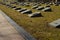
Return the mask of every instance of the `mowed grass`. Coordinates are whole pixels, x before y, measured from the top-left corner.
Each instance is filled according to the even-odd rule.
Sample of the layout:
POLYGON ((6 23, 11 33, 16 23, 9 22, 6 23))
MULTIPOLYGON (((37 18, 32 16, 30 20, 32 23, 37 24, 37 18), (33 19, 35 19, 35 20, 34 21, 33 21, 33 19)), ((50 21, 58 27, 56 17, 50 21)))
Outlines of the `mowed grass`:
MULTIPOLYGON (((60 18, 60 6, 52 6, 54 5, 51 6, 52 10, 52 12, 42 12, 40 13, 44 16, 43 17, 39 17, 31 18, 26 15, 28 14, 21 14, 21 13, 16 11, 16 10, 11 9, 13 8, 9 8, 3 5, 0 5, 0 9, 3 11, 12 19, 18 24, 21 26, 29 33, 38 40, 60 40, 60 29, 59 28, 55 28, 51 26, 48 25, 48 23, 49 23, 60 18)), ((25 7, 21 6, 19 7, 30 9, 34 12, 37 12, 38 10, 31 9, 31 7, 25 7)))

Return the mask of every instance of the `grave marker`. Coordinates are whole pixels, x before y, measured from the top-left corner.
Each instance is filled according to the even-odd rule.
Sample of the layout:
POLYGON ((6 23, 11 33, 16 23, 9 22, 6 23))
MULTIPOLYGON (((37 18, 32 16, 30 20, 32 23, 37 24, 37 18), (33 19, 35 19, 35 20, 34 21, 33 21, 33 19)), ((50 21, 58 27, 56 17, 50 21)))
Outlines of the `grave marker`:
POLYGON ((60 28, 60 19, 54 21, 50 23, 49 24, 49 25, 57 28, 60 28))
POLYGON ((37 4, 36 6, 33 6, 32 9, 34 9, 38 8, 37 4))
POLYGON ((23 14, 31 14, 33 12, 30 10, 26 10, 21 12, 23 14))
POLYGON ((29 17, 42 17, 42 14, 39 12, 34 12, 36 13, 28 14, 29 17))
POLYGON ((22 12, 28 9, 24 8, 20 10, 18 11, 20 12, 22 12))
POLYGON ((47 7, 45 8, 41 11, 47 12, 51 12, 52 11, 50 7, 47 7))
POLYGON ((42 6, 39 7, 35 9, 40 10, 41 10, 45 8, 42 6))

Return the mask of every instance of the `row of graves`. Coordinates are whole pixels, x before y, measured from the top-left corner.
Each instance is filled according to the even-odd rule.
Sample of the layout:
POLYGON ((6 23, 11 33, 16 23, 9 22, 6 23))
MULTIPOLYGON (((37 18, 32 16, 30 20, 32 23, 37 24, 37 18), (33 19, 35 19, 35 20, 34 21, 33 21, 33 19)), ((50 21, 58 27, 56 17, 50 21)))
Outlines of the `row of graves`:
POLYGON ((60 4, 58 3, 47 3, 49 2, 45 3, 37 2, 38 3, 34 2, 32 3, 26 2, 28 3, 24 2, 20 2, 19 4, 23 6, 25 5, 26 6, 30 6, 35 5, 33 6, 42 4, 51 5, 59 6, 60 4))
POLYGON ((25 3, 21 2, 23 3, 19 3, 19 5, 24 5, 22 6, 30 5, 28 6, 32 5, 32 8, 33 9, 40 10, 39 12, 35 12, 33 13, 31 9, 23 8, 19 7, 18 9, 17 6, 14 6, 10 4, 3 4, 6 5, 8 7, 10 7, 15 10, 21 13, 22 14, 28 14, 28 17, 43 17, 43 15, 42 15, 40 11, 48 12, 51 12, 52 10, 50 6, 50 5, 45 6, 41 6, 41 5, 37 3, 33 4, 33 5, 29 3, 25 3))
POLYGON ((22 2, 20 3, 19 4, 19 5, 29 7, 30 5, 30 3, 26 3, 22 2))
MULTIPOLYGON (((19 8, 15 6, 8 4, 2 4, 5 5, 9 8, 9 7, 21 13, 22 14, 28 14, 28 17, 43 17, 41 13, 42 12, 35 12, 33 13, 31 9, 23 8, 19 7, 19 8)), ((25 5, 24 4, 24 6, 25 6, 25 5)))
POLYGON ((29 17, 36 17, 41 16, 43 15, 39 12, 37 12, 33 13, 32 10, 24 8, 16 8, 16 6, 15 6, 11 8, 13 8, 13 9, 21 13, 22 14, 28 14, 29 17))
POLYGON ((33 4, 25 3, 20 3, 20 5, 30 7, 28 6, 32 6, 32 10, 33 9, 44 11, 48 11, 46 12, 51 11, 52 11, 50 5, 45 6, 41 6, 41 5, 37 3, 33 4))
MULTIPOLYGON (((35 12, 33 13, 31 9, 23 8, 19 7, 19 8, 16 6, 15 6, 8 4, 3 4, 6 5, 9 9, 9 7, 21 13, 22 14, 27 14, 29 18, 30 17, 42 17, 42 16, 41 12, 35 12)), ((24 4, 24 6, 25 6, 25 5, 24 4)))
POLYGON ((40 6, 36 5, 31 8, 34 9, 43 11, 47 12, 45 11, 49 12, 47 11, 52 11, 51 7, 49 6, 51 5, 44 6, 40 6))
MULTIPOLYGON (((10 7, 15 10, 21 13, 22 14, 27 14, 29 18, 30 17, 42 17, 44 16, 40 13, 42 12, 35 12, 33 13, 31 9, 23 8, 19 7, 19 9, 17 6, 13 6, 9 4, 2 4, 5 5, 8 7, 10 7)), ((50 6, 51 5, 43 6, 35 4, 32 6, 32 9, 34 9, 46 12, 51 12, 52 10, 50 6)), ((60 19, 56 20, 48 24, 51 26, 58 28, 60 27, 60 19)), ((22 5, 23 4, 24 7, 25 5, 26 4, 21 3, 18 5, 22 5)), ((31 5, 29 4, 28 2, 29 6, 31 5)))

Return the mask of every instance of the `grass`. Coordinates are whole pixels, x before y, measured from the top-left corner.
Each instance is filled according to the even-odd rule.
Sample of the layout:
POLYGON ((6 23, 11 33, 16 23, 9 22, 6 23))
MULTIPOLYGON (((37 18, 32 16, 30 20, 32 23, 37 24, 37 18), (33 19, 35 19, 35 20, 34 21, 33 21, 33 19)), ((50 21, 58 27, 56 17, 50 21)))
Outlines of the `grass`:
MULTIPOLYGON (((51 8, 52 8, 52 12, 41 12, 41 14, 45 17, 43 17, 30 18, 26 15, 28 14, 21 14, 21 13, 16 11, 16 10, 11 9, 13 8, 7 8, 6 6, 2 5, 0 5, 0 9, 2 10, 10 17, 18 24, 21 26, 34 37, 38 40, 60 40, 60 29, 49 26, 48 23, 49 23, 60 18, 60 6, 56 6, 52 5, 51 8)), ((39 11, 37 10, 31 9, 31 7, 29 7, 17 6, 20 7, 30 9, 34 12, 39 11)))

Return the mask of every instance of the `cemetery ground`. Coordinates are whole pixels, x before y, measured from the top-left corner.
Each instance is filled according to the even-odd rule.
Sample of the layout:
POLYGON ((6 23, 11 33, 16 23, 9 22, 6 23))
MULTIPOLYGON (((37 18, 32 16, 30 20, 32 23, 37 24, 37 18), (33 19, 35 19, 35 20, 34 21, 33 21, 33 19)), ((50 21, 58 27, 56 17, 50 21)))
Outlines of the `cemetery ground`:
MULTIPOLYGON (((0 4, 0 9, 5 12, 12 19, 18 24, 23 27, 27 32, 30 33, 33 37, 35 37, 37 40, 60 40, 60 29, 59 28, 54 28, 54 27, 48 25, 48 23, 49 23, 60 18, 60 6, 54 6, 54 5, 51 5, 51 8, 52 8, 52 12, 43 12, 39 10, 31 9, 31 6, 30 7, 26 7, 26 6, 18 6, 17 4, 16 6, 21 7, 21 8, 27 8, 27 9, 31 9, 32 10, 32 12, 41 12, 42 15, 43 15, 43 17, 32 17, 32 18, 28 17, 27 14, 22 14, 19 12, 11 8, 9 8, 4 5, 2 5, 0 4)), ((44 6, 44 3, 43 6, 44 6)), ((14 5, 15 5, 15 4, 14 5)))

